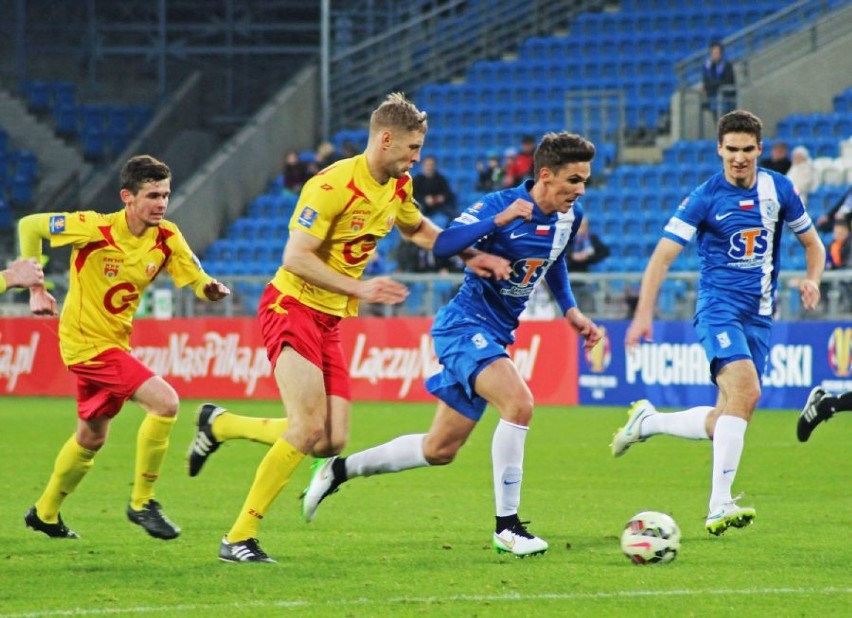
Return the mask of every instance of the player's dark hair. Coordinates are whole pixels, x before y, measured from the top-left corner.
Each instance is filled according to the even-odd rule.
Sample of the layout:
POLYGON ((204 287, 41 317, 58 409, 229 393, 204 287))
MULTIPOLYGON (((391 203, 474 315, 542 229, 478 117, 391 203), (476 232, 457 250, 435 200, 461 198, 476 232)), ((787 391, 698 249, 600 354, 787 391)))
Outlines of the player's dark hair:
POLYGON ((544 135, 536 148, 533 156, 534 160, 534 173, 536 180, 542 168, 546 167, 555 172, 562 167, 568 164, 578 162, 589 162, 595 157, 595 147, 591 142, 579 135, 566 132, 549 132, 544 135))
POLYGON ((762 139, 762 121, 754 114, 745 110, 734 110, 721 117, 718 124, 718 143, 722 144, 725 135, 732 133, 742 133, 754 135, 759 145, 762 139))
POLYGON ((141 155, 130 158, 124 165, 120 173, 121 190, 125 189, 136 195, 145 183, 150 182, 157 182, 171 178, 171 170, 166 164, 148 155, 141 155))
POLYGON ((409 132, 418 131, 424 133, 428 130, 427 113, 419 110, 403 93, 390 93, 386 98, 373 112, 370 119, 370 133, 378 129, 396 129, 409 132))

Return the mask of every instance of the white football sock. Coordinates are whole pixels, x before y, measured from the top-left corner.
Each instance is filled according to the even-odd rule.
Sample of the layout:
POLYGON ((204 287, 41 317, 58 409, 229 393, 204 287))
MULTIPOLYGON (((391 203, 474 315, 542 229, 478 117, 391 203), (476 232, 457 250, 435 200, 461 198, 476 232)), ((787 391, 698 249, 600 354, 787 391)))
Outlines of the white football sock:
POLYGON ((497 517, 517 514, 519 508, 523 470, 524 448, 528 428, 508 422, 502 419, 498 423, 493 436, 492 447, 493 474, 497 517))
POLYGON ((709 439, 705 426, 706 417, 713 408, 712 406, 699 406, 678 412, 653 414, 646 417, 641 422, 639 431, 641 437, 648 437, 658 434, 663 434, 695 440, 709 439))
POLYGON ((713 460, 712 487, 709 505, 709 509, 711 513, 722 505, 732 500, 731 491, 744 445, 744 437, 748 424, 747 420, 734 416, 723 414, 717 418, 713 440, 713 460))
POLYGON ((401 436, 381 445, 347 456, 345 460, 347 475, 349 479, 359 476, 368 476, 376 474, 391 473, 413 468, 423 467, 429 465, 423 453, 423 440, 427 434, 412 434, 401 436))

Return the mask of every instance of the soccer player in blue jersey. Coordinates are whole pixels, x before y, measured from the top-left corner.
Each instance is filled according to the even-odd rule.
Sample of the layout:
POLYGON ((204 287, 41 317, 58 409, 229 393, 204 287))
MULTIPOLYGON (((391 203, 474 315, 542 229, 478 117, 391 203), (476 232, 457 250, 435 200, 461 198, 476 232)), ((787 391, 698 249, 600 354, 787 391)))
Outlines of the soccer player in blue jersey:
POLYGON ((788 177, 756 166, 761 152, 762 122, 749 111, 736 110, 723 116, 718 123, 718 152, 724 168, 696 189, 683 201, 669 221, 643 275, 636 313, 626 333, 626 347, 632 349, 643 340, 652 340, 654 309, 659 290, 672 262, 693 237, 697 239, 701 264, 694 324, 710 364, 711 377, 719 392, 714 406, 701 406, 674 413, 659 414, 650 402, 642 399, 631 407, 627 424, 615 433, 611 447, 615 457, 622 456, 631 445, 657 434, 713 441, 712 485, 705 525, 708 532, 717 536, 730 527, 743 527, 751 523, 756 514, 755 508, 739 506, 731 491, 742 453, 746 429, 761 395, 761 376, 765 370, 779 269, 782 225, 786 224, 796 234, 806 253, 807 273, 799 285, 803 307, 814 310, 820 299, 819 286, 825 263, 825 250, 798 194, 788 177))
POLYGON ((505 349, 513 343, 519 317, 534 287, 545 279, 565 318, 584 339, 589 350, 602 338, 601 330, 578 309, 571 291, 565 257, 584 214, 577 200, 584 195, 595 150, 590 142, 572 133, 547 133, 534 152, 534 181, 484 196, 482 201, 470 206, 439 235, 432 250, 439 257, 452 255, 469 246, 509 259, 513 272, 507 281, 481 277, 467 270, 462 286, 450 302, 436 316, 431 332, 442 371, 426 380, 427 389, 440 400, 429 433, 400 436, 384 444, 351 455, 317 461, 303 500, 303 517, 310 522, 314 517, 319 503, 345 481, 358 477, 451 463, 490 403, 501 416, 492 441, 493 479, 496 503, 496 525, 492 544, 498 552, 524 556, 544 553, 549 548, 547 542, 529 533, 518 515, 521 492, 525 440, 533 412, 533 395, 505 349))

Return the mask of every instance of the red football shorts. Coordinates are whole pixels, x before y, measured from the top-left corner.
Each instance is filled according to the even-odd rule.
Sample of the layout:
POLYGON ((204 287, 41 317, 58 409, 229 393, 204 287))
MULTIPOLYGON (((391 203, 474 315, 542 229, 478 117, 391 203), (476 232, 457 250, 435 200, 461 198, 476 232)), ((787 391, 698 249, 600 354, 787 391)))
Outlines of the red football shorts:
POLYGON ((326 394, 339 396, 347 400, 351 399, 350 377, 347 364, 344 358, 339 325, 341 318, 318 311, 303 304, 292 297, 283 295, 277 288, 268 283, 260 300, 258 313, 262 334, 267 350, 267 355, 273 369, 284 346, 290 346, 299 354, 322 370, 326 394))
POLYGON ((77 398, 78 418, 85 420, 89 420, 104 416, 111 418, 118 414, 126 400, 130 398, 143 383, 156 374, 128 352, 118 349, 110 349, 83 363, 73 364, 67 368, 77 376, 77 398))

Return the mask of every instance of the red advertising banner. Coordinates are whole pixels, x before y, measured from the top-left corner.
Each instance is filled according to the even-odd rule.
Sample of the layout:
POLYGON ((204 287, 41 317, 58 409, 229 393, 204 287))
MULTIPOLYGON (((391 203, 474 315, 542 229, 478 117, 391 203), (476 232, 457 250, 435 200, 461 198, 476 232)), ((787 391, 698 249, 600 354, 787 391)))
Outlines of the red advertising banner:
MULTIPOLYGON (((136 320, 132 341, 134 354, 154 371, 168 380, 183 398, 237 398, 277 399, 278 395, 256 321, 252 318, 208 319, 136 320)), ((406 401, 433 401, 423 384, 425 378, 440 370, 429 335, 430 318, 351 318, 342 321, 343 344, 352 377, 353 397, 357 400, 406 401)), ((74 395, 74 378, 66 370, 59 355, 55 320, 32 318, 0 318, 0 392, 4 395, 74 395)), ((570 405, 577 402, 577 337, 564 320, 523 322, 518 330, 516 343, 509 350, 522 375, 529 383, 537 403, 570 405)))

